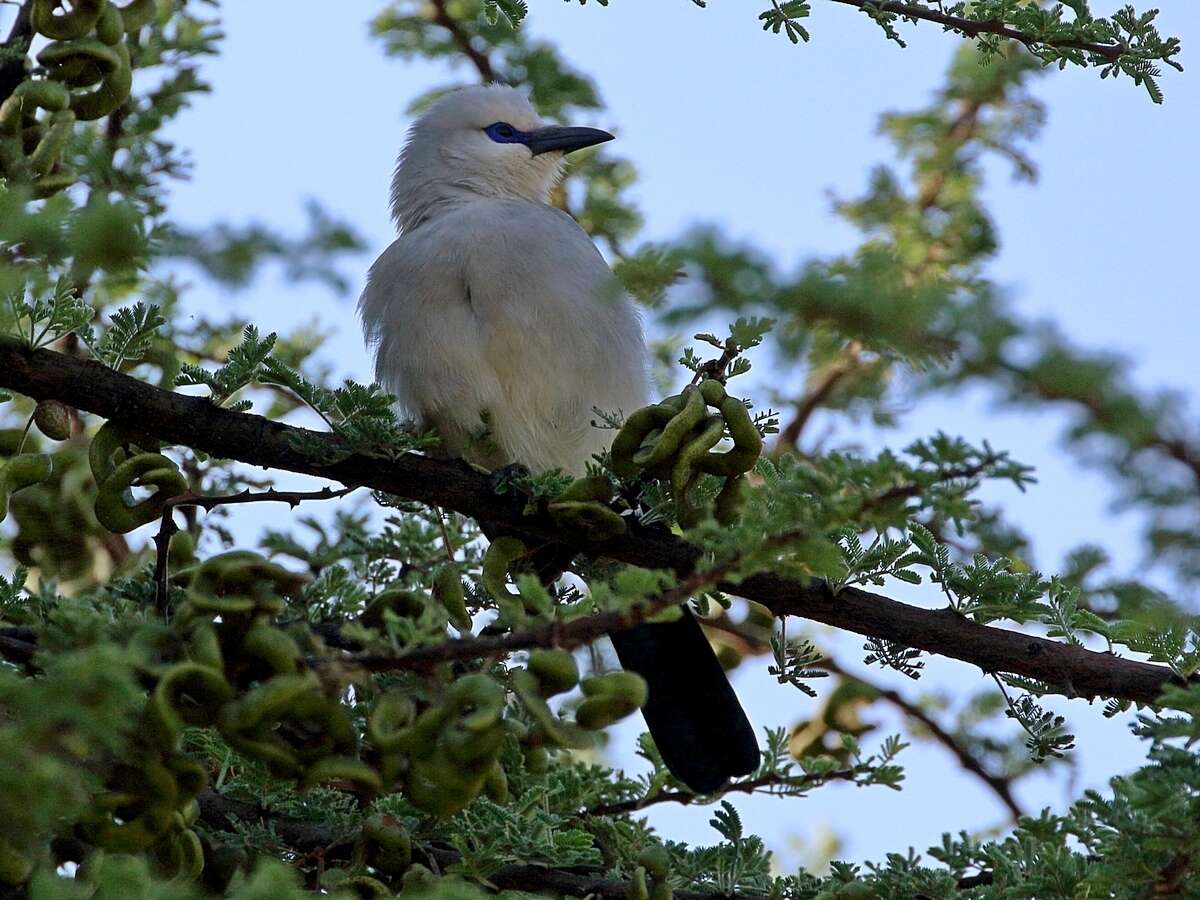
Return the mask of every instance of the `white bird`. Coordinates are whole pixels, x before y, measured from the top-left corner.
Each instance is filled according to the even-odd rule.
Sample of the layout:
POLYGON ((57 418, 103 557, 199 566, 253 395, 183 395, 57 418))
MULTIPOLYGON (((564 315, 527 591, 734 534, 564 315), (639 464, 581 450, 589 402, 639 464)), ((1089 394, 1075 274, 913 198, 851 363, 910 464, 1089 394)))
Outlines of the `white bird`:
POLYGON ((447 453, 474 457, 489 465, 519 461, 537 472, 557 467, 581 475, 591 455, 605 447, 613 433, 592 427, 593 408, 626 414, 646 404, 648 389, 646 352, 638 314, 593 242, 570 216, 547 203, 566 152, 613 139, 606 131, 546 125, 519 90, 493 85, 462 90, 441 99, 414 124, 392 180, 392 212, 401 235, 373 265, 359 306, 367 338, 376 348, 376 379, 394 393, 407 414, 438 432, 447 453), (499 453, 480 452, 485 431, 499 453))
MULTIPOLYGON (((548 204, 565 153, 613 139, 607 131, 547 125, 520 92, 507 86, 467 88, 441 98, 413 125, 392 182, 392 212, 401 235, 372 266, 359 306, 366 338, 376 351, 376 379, 391 391, 408 414, 439 434, 443 451, 494 467, 515 461, 538 471, 557 467, 581 475, 591 455, 607 447, 613 433, 593 427, 594 409, 627 414, 647 403, 647 355, 638 315, 593 242, 570 216, 548 204)), ((710 793, 732 776, 752 772, 760 760, 754 733, 702 630, 685 606, 683 615, 671 623, 644 624, 610 636, 623 666, 645 677, 650 695, 643 713, 668 768, 696 791, 710 793)))

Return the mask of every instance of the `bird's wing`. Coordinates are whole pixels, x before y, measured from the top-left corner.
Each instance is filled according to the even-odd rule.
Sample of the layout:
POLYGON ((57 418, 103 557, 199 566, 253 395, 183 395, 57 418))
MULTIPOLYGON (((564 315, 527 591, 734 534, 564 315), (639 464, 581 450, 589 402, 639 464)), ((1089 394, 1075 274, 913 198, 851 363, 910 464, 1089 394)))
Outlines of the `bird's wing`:
POLYGON ((590 428, 593 407, 628 412, 644 403, 646 391, 645 348, 637 316, 594 244, 570 217, 548 206, 520 201, 482 200, 465 205, 401 237, 375 264, 360 306, 368 336, 378 343, 377 377, 395 391, 410 412, 466 433, 479 429, 482 414, 487 414, 492 435, 507 457, 539 469, 559 466, 576 472, 612 435, 590 428))

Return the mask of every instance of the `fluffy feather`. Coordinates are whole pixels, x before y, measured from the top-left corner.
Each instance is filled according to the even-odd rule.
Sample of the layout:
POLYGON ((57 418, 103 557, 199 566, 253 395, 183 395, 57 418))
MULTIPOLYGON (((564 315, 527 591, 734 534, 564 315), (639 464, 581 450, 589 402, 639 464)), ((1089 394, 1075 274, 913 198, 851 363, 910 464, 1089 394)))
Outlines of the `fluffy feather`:
POLYGON ((557 467, 580 474, 591 454, 603 448, 612 434, 591 427, 592 408, 629 413, 647 401, 645 344, 638 316, 599 251, 574 220, 546 202, 561 166, 562 153, 531 154, 524 145, 493 143, 482 129, 499 120, 530 131, 544 124, 521 93, 508 87, 469 88, 440 99, 412 128, 393 180, 392 207, 401 235, 373 265, 359 307, 367 339, 376 351, 376 378, 396 395, 405 412, 439 431, 447 452, 458 455, 487 426, 501 457, 488 462, 522 462, 537 471, 557 467))

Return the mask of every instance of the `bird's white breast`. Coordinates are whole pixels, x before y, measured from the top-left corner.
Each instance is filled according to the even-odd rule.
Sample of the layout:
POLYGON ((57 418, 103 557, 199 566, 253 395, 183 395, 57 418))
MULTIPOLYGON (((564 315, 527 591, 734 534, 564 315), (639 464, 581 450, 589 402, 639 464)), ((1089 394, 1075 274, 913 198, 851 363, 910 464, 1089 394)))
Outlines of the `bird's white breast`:
POLYGON ((482 430, 482 415, 489 415, 491 436, 507 460, 522 462, 536 470, 560 467, 579 474, 590 455, 606 446, 613 434, 590 427, 594 408, 628 413, 645 403, 647 395, 646 354, 638 316, 593 243, 569 216, 544 204, 519 200, 477 199, 433 218, 396 240, 374 264, 360 304, 365 330, 377 349, 376 375, 410 414, 439 428, 451 452, 461 452, 467 437, 482 430))

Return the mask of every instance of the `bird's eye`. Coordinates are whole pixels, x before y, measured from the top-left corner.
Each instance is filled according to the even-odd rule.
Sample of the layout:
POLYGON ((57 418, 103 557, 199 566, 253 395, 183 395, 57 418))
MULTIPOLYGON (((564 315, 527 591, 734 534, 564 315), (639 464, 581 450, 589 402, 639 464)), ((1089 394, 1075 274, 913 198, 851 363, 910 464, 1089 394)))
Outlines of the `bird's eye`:
POLYGON ((520 141, 520 133, 510 124, 503 122, 497 122, 484 129, 486 134, 494 141, 503 143, 512 142, 520 141))

